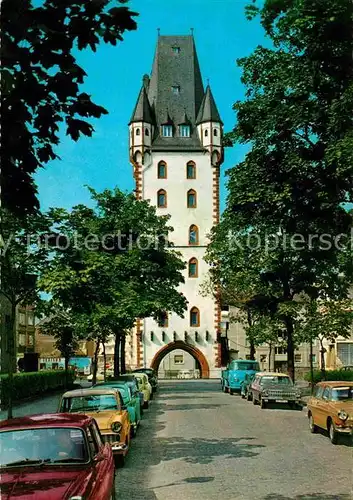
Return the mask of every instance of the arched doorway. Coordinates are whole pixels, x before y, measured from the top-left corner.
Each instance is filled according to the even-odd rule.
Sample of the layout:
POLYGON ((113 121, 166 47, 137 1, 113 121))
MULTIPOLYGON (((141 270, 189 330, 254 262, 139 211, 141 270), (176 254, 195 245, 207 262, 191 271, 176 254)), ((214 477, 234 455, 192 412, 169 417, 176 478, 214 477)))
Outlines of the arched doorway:
POLYGON ((209 378, 209 366, 206 358, 200 350, 194 346, 186 343, 182 341, 176 341, 166 345, 157 352, 154 357, 151 363, 151 368, 158 372, 158 369, 161 362, 166 355, 176 349, 180 349, 188 353, 195 359, 197 363, 200 367, 200 374, 201 378, 209 378))

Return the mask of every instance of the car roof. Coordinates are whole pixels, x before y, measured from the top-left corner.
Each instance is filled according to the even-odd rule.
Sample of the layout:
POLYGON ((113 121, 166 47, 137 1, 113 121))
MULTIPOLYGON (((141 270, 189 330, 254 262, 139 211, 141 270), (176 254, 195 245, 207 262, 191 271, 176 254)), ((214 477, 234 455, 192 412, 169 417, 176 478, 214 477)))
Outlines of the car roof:
POLYGON ((78 427, 85 428, 92 422, 93 418, 83 414, 73 413, 54 413, 52 414, 38 414, 22 417, 14 418, 10 420, 5 420, 0 422, 0 429, 5 430, 26 428, 61 427, 78 427))
POLYGON ((259 372, 258 371, 257 376, 282 376, 289 377, 289 375, 285 373, 277 372, 259 372))
POLYGON ((109 395, 116 394, 116 390, 113 388, 99 388, 93 387, 95 388, 79 389, 65 392, 62 397, 64 398, 71 397, 81 397, 93 395, 109 395))
POLYGON ((109 388, 110 387, 114 388, 114 386, 119 386, 119 388, 128 389, 129 389, 129 386, 126 381, 120 380, 122 381, 117 380, 113 381, 108 381, 99 383, 99 382, 92 387, 97 389, 101 387, 103 388, 105 387, 109 388))
POLYGON ((353 387, 353 381, 322 381, 317 384, 319 386, 320 386, 339 387, 343 385, 344 386, 353 387))

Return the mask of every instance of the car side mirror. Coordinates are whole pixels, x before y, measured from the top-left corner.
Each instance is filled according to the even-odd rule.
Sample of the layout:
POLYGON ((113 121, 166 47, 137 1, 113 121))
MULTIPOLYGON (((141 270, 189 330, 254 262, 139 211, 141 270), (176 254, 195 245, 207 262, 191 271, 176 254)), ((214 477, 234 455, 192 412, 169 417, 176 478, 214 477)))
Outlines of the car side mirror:
POLYGON ((102 454, 101 452, 97 454, 93 459, 94 462, 97 463, 98 463, 104 460, 105 458, 103 454, 103 452, 102 454))

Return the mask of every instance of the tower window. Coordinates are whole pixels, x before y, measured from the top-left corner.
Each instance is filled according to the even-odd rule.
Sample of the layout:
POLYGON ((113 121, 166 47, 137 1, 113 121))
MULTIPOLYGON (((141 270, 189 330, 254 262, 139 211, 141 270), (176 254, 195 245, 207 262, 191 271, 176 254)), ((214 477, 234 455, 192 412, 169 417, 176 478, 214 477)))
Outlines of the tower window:
POLYGON ((213 135, 216 136, 218 136, 218 130, 216 129, 213 130, 213 135))
POLYGON ((188 125, 180 125, 179 128, 179 135, 182 137, 190 137, 190 126, 188 125))
POLYGON ((157 175, 159 179, 166 179, 167 177, 167 166, 165 162, 164 161, 160 161, 158 164, 158 170, 157 175))
POLYGON ((195 225, 191 225, 189 229, 189 245, 198 245, 199 241, 199 231, 197 226, 195 225))
POLYGON ((188 273, 189 277, 194 278, 198 277, 198 261, 196 258, 192 258, 189 260, 188 267, 188 273))
POLYGON ((179 54, 180 52, 180 47, 176 46, 174 46, 173 45, 172 50, 174 54, 179 54))
POLYGON ((173 130, 171 125, 162 125, 162 136, 167 137, 172 137, 173 135, 173 130))
POLYGON ((206 129, 204 133, 205 137, 208 137, 208 130, 206 129))
POLYGON ((158 326, 161 327, 168 327, 168 314, 167 312, 163 312, 158 322, 158 326))
POLYGON ((200 325, 200 313, 198 308, 194 307, 190 310, 190 326, 193 327, 199 327, 200 325))
POLYGON ((145 128, 145 135, 148 136, 149 136, 149 129, 147 128, 145 128))
POLYGON ((173 93, 176 95, 178 95, 180 92, 180 86, 172 86, 171 88, 173 93))
POLYGON ((157 192, 157 206, 161 208, 166 208, 167 206, 167 195, 165 190, 162 189, 157 192))
POLYGON ((136 136, 139 136, 140 134, 140 130, 138 127, 136 130, 136 136))
POLYGON ((187 173, 187 179, 196 179, 196 166, 194 162, 191 161, 187 163, 187 170, 186 175, 187 173))
POLYGON ((191 189, 191 190, 188 191, 187 196, 187 207, 190 208, 196 208, 197 204, 197 198, 196 191, 195 191, 191 189))

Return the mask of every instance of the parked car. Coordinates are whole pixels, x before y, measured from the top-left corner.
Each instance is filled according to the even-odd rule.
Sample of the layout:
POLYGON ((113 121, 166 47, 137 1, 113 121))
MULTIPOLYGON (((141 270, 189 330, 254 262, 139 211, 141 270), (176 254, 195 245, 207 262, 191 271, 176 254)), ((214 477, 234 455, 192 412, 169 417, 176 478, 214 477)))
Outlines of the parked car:
POLYGON ((189 370, 179 370, 178 375, 177 374, 178 379, 192 379, 193 377, 193 375, 191 371, 189 370))
POLYGON ((240 392, 242 383, 246 375, 253 374, 261 370, 257 361, 249 360, 232 360, 227 367, 227 369, 222 371, 221 385, 223 392, 232 394, 235 392, 240 392))
POLYGON ((96 419, 103 441, 110 444, 117 464, 123 465, 126 456, 129 450, 131 430, 131 425, 127 409, 118 390, 111 388, 92 388, 88 389, 80 389, 66 392, 63 395, 60 402, 58 411, 64 413, 83 413, 96 419))
POLYGON ((100 432, 94 419, 86 415, 72 414, 41 414, 12 419, 0 422, 0 481, 2 497, 7 499, 26 500, 30 498, 38 500, 49 500, 77 499, 94 500, 98 499, 107 500, 115 498, 114 481, 115 467, 111 447, 101 439, 100 432))
POLYGON ((250 387, 252 383, 255 378, 255 374, 253 373, 251 374, 246 374, 244 379, 242 383, 241 384, 241 391, 240 393, 242 398, 251 401, 252 397, 250 389, 250 387))
POLYGON ((333 444, 337 444, 340 435, 348 435, 353 436, 353 382, 340 381, 320 382, 315 387, 313 396, 309 400, 307 404, 310 432, 315 433, 320 428, 328 431, 330 439, 333 444))
POLYGON ((150 400, 153 398, 152 390, 152 386, 149 382, 147 374, 140 372, 136 373, 134 373, 134 375, 137 380, 139 388, 139 390, 144 396, 144 408, 148 408, 150 400))
MULTIPOLYGON (((104 371, 100 370, 101 371, 97 371, 96 378, 97 381, 104 381, 104 371)), ((106 378, 113 376, 113 371, 111 370, 106 370, 106 378)), ((87 381, 92 381, 93 379, 93 373, 92 373, 87 376, 87 381)))
POLYGON ((141 419, 141 414, 140 401, 139 397, 135 394, 133 395, 129 386, 126 381, 109 381, 105 382, 100 382, 92 388, 110 388, 117 389, 120 393, 122 397, 124 405, 126 406, 128 411, 131 425, 131 437, 135 436, 141 419))
POLYGON ((285 403, 294 408, 300 406, 301 395, 300 391, 293 383, 291 378, 287 374, 281 373, 260 372, 256 374, 254 379, 250 387, 251 395, 254 405, 259 403, 263 410, 270 403, 285 403))
POLYGON ((143 414, 144 402, 144 397, 143 393, 139 391, 138 383, 136 377, 132 374, 126 374, 116 377, 110 377, 107 381, 107 382, 112 381, 122 381, 126 383, 127 383, 131 390, 132 394, 132 395, 136 395, 137 399, 138 397, 140 401, 141 416, 143 414))
POLYGON ((138 368, 140 369, 133 370, 132 374, 141 372, 142 373, 146 373, 148 377, 150 384, 151 384, 153 393, 157 391, 158 387, 158 379, 157 375, 153 369, 151 368, 138 368))

